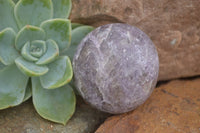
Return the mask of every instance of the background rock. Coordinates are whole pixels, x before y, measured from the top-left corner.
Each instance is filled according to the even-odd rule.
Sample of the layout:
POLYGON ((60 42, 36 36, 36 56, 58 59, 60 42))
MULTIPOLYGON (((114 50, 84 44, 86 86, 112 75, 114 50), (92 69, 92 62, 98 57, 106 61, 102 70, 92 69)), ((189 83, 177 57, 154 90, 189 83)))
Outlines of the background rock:
POLYGON ((103 113, 91 108, 90 106, 83 103, 82 99, 79 98, 77 99, 78 103, 77 108, 75 114, 65 126, 51 122, 48 121, 42 118, 38 115, 33 107, 32 102, 31 100, 28 101, 19 106, 12 108, 11 108, 4 110, 0 110, 0 132, 3 133, 93 133, 99 125, 99 124, 103 122, 108 115, 108 114, 103 113))
POLYGON ((75 22, 79 22, 95 26, 98 26, 109 23, 118 22, 127 23, 136 26, 145 32, 152 39, 156 46, 159 54, 160 62, 160 69, 159 80, 166 80, 176 78, 192 76, 200 74, 200 60, 199 62, 200 54, 200 16, 199 18, 200 10, 200 4, 199 0, 141 0, 126 0, 122 1, 118 0, 73 0, 73 9, 71 15, 71 19, 75 22))
POLYGON ((126 114, 111 117, 111 118, 107 119, 105 123, 95 132, 98 133, 199 133, 200 131, 200 85, 200 78, 191 81, 181 80, 172 81, 155 89, 150 98, 141 106, 134 111, 126 114))

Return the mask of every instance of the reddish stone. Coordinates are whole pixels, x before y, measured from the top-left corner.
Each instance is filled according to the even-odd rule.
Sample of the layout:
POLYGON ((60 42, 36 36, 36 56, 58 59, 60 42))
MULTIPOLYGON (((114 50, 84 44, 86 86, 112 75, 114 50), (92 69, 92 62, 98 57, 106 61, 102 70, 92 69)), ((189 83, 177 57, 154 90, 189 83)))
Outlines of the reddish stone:
POLYGON ((72 21, 77 22, 88 24, 95 26, 99 26, 104 24, 118 22, 127 23, 138 27, 150 36, 157 48, 159 56, 160 63, 160 67, 159 80, 166 80, 175 78, 192 76, 200 74, 200 60, 199 62, 200 54, 200 16, 200 4, 199 0, 123 0, 73 0, 73 7, 71 17, 72 21))
POLYGON ((95 133, 199 133, 200 131, 200 78, 193 80, 180 80, 172 81, 159 87, 155 89, 150 98, 141 106, 134 111, 126 114, 111 117, 106 120, 95 133))

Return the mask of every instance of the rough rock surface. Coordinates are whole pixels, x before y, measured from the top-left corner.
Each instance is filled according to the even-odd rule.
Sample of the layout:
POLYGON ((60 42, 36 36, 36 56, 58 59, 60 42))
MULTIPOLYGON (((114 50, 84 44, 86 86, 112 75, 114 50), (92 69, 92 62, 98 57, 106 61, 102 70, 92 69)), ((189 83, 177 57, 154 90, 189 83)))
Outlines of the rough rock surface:
POLYGON ((141 106, 134 111, 129 113, 108 118, 104 124, 100 126, 96 133, 199 133, 200 131, 200 78, 196 79, 190 80, 180 80, 172 81, 159 87, 155 89, 150 98, 141 106))
POLYGON ((17 107, 11 108, 4 110, 0 110, 0 133, 93 133, 102 121, 104 121, 108 114, 103 113, 91 108, 90 106, 83 103, 82 99, 79 98, 77 99, 78 103, 77 108, 75 114, 67 124, 66 126, 61 125, 50 122, 40 117, 36 112, 30 100, 17 107))
POLYGON ((153 90, 156 84, 158 75, 159 67, 158 57, 156 49, 154 45, 147 35, 137 28, 131 26, 126 24, 110 24, 99 27, 87 35, 80 44, 74 57, 73 64, 75 82, 78 90, 84 99, 93 106, 103 111, 116 114, 130 111, 136 108, 137 106, 142 104, 149 96, 153 90))
POLYGON ((127 23, 138 27, 146 33, 153 41, 157 48, 159 56, 160 63, 160 67, 159 80, 166 80, 175 78, 192 76, 200 74, 200 63, 199 59, 200 55, 200 16, 199 18, 200 10, 200 4, 199 0, 122 0, 73 0, 73 7, 71 15, 71 19, 75 22, 79 22, 96 26, 98 26, 109 23, 118 22, 127 23))

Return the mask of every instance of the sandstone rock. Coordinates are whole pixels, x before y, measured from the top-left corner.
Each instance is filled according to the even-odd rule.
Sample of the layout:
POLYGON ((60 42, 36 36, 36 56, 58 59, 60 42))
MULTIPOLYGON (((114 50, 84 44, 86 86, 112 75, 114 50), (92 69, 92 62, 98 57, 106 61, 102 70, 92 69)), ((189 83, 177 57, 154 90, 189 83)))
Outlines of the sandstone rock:
POLYGON ((191 80, 180 80, 172 81, 159 87, 155 89, 150 98, 141 106, 134 111, 126 114, 111 117, 102 125, 100 127, 95 133, 199 133, 200 131, 200 78, 191 80))
POLYGON ((103 111, 115 114, 124 113, 132 110, 143 103, 150 95, 155 87, 157 80, 159 68, 158 55, 155 46, 146 34, 137 28, 131 26, 126 24, 109 24, 100 27, 94 30, 87 35, 80 44, 77 49, 77 51, 74 56, 73 65, 75 81, 78 90, 84 99, 93 106, 102 111, 103 111))
POLYGON ((28 101, 19 106, 12 108, 11 108, 4 110, 0 110, 0 133, 93 133, 99 125, 108 115, 108 114, 103 113, 91 108, 90 106, 83 103, 82 99, 79 98, 77 99, 78 103, 77 108, 75 114, 67 124, 66 126, 61 125, 50 122, 42 118, 38 115, 33 107, 32 102, 31 100, 28 101))
POLYGON ((200 60, 199 62, 200 54, 200 16, 199 18, 200 10, 200 2, 196 0, 141 0, 101 0, 73 0, 73 8, 71 16, 72 21, 77 22, 88 24, 95 26, 99 26, 105 24, 118 22, 127 23, 138 27, 146 33, 153 41, 157 48, 159 56, 160 63, 160 67, 159 80, 166 80, 175 78, 192 76, 200 74, 200 60))

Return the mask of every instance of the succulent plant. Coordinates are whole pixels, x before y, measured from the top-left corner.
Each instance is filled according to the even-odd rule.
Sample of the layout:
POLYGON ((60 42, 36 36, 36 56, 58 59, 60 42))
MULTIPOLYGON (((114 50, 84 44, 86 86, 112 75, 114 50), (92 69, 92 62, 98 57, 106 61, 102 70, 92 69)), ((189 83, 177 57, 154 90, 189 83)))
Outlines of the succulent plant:
POLYGON ((32 96, 34 106, 36 110, 43 118, 59 123, 65 124, 71 117, 74 112, 76 100, 73 90, 68 83, 71 81, 73 74, 70 58, 72 58, 77 45, 84 36, 94 28, 88 26, 84 26, 77 24, 71 24, 70 20, 67 19, 71 10, 71 0, 5 0, 1 0, 0 3, 0 110, 18 105, 32 96))

